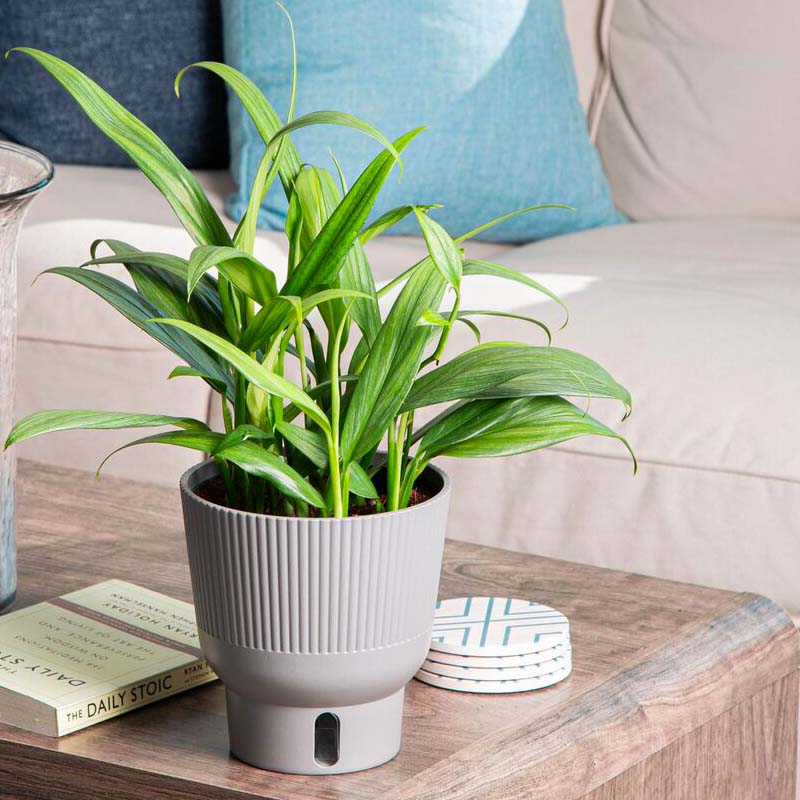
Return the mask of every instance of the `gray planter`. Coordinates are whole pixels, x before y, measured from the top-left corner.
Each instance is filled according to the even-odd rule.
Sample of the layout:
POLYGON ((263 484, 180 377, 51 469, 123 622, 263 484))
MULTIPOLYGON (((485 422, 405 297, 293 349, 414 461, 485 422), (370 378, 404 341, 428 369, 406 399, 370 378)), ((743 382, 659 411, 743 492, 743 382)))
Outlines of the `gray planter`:
POLYGON ((430 467, 423 478, 439 492, 425 503, 402 511, 344 519, 303 519, 246 513, 214 505, 198 497, 194 490, 217 472, 212 461, 189 469, 180 479, 187 544, 201 645, 205 655, 225 685, 231 750, 239 759, 266 769, 303 774, 326 774, 356 771, 381 764, 395 756, 400 746, 404 687, 422 663, 428 650, 438 587, 449 499, 449 481, 442 471, 430 467))

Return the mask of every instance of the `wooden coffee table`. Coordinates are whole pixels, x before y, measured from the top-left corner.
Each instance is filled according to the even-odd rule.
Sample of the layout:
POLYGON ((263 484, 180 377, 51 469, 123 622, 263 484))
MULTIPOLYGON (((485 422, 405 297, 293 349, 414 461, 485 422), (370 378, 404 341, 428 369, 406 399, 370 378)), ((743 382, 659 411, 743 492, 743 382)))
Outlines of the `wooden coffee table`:
MULTIPOLYGON (((163 800, 273 798, 277 800, 326 800, 376 798, 383 800, 515 800, 522 798, 617 800, 790 800, 795 792, 800 641, 791 620, 769 600, 451 541, 447 545, 441 592, 444 597, 465 594, 529 597, 564 610, 572 621, 574 672, 567 681, 551 689, 515 695, 487 696, 442 691, 412 680, 407 691, 403 748, 395 761, 364 773, 326 777, 289 776, 257 770, 229 757, 222 686, 215 683, 55 741, 0 724, 0 798, 56 800, 159 798, 163 800)), ((123 578, 191 601, 177 491, 105 478, 98 484, 90 474, 23 463, 18 487, 19 605, 25 605, 105 579, 123 578)))

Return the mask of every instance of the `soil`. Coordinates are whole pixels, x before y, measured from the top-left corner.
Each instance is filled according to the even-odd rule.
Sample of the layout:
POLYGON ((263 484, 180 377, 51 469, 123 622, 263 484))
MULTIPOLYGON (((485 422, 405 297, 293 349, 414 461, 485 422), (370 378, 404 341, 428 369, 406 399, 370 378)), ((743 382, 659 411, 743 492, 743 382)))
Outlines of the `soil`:
MULTIPOLYGON (((195 491, 198 496, 210 503, 227 508, 232 508, 228 503, 223 481, 218 475, 198 486, 195 491)), ((432 498, 436 492, 424 484, 413 489, 410 497, 409 506, 414 506, 432 498)), ((362 504, 350 507, 349 516, 353 517, 366 516, 378 513, 376 501, 372 500, 366 500, 362 504)), ((312 508, 309 511, 309 516, 313 517, 317 516, 316 510, 312 508)), ((381 502, 385 505, 388 497, 382 493, 381 502)), ((269 509, 265 509, 264 513, 272 513, 269 509)))

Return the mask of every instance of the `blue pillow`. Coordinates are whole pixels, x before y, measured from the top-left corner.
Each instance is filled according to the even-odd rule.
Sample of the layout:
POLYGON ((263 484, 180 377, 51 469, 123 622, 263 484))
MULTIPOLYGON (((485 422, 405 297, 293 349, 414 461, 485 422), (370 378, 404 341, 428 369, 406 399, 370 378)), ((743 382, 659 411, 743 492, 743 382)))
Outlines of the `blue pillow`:
MULTIPOLYGON (((623 221, 613 205, 599 159, 589 139, 582 110, 560 0, 507 0, 491 3, 474 0, 316 0, 312 2, 286 2, 295 25, 298 50, 297 116, 319 109, 345 110, 369 121, 391 139, 419 125, 430 126, 403 153, 405 172, 399 181, 397 170, 389 177, 372 217, 404 203, 445 205, 433 214, 454 235, 515 209, 542 203, 565 203, 577 211, 550 210, 517 216, 484 234, 495 241, 523 242, 623 221)), ((291 45, 287 22, 278 8, 259 0, 228 0, 223 5, 226 62, 252 77, 282 116, 288 107, 291 75, 291 45)), ((351 185, 381 146, 351 129, 321 126, 299 130, 293 137, 302 161, 333 169, 328 148, 332 149, 351 185)), ((233 174, 239 189, 228 201, 228 213, 238 219, 245 211, 248 192, 264 146, 235 97, 229 107, 233 174)), ((283 228, 287 203, 277 183, 262 206, 259 223, 266 228, 283 228)), ((413 215, 391 230, 395 233, 418 234, 413 215)))
MULTIPOLYGON (((28 46, 44 50, 71 63, 89 75, 159 134, 187 166, 201 168, 228 166, 228 138, 224 89, 217 78, 198 69, 188 73, 178 101, 171 86, 178 71, 188 64, 205 59, 219 60, 222 56, 221 13, 218 0, 182 0, 178 3, 154 3, 150 0, 93 0, 87 3, 71 3, 60 0, 22 0, 0 4, 0 54, 14 46, 28 46)), ((35 148, 56 162, 131 167, 132 161, 94 126, 66 91, 29 57, 17 53, 0 66, 0 139, 8 139, 35 148)))

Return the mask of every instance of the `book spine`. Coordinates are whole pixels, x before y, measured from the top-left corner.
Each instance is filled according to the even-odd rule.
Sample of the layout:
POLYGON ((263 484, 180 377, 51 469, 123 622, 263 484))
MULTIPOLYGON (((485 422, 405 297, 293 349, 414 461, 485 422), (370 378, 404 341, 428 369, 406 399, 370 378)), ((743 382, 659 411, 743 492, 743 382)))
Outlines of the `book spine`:
POLYGON ((57 708, 57 736, 68 734, 184 691, 190 688, 213 681, 217 677, 205 660, 197 660, 131 683, 111 691, 100 693, 93 697, 72 705, 57 708))

